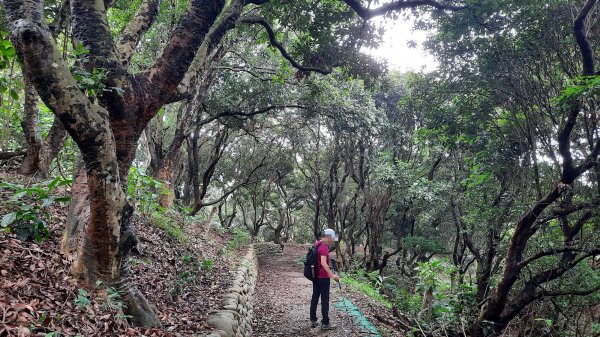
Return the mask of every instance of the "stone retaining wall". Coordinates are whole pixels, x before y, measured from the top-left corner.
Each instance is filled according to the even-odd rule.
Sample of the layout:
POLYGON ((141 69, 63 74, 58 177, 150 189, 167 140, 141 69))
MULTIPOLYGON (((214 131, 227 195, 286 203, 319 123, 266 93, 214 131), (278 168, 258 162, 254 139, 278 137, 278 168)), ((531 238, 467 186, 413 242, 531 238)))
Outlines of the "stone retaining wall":
POLYGON ((282 245, 271 242, 260 242, 262 243, 258 243, 254 244, 254 247, 256 254, 258 257, 271 255, 279 255, 283 254, 283 247, 282 245))
POLYGON ((208 319, 208 324, 216 330, 206 337, 252 337, 253 303, 253 296, 255 288, 258 270, 258 263, 253 244, 251 245, 235 275, 231 287, 225 291, 222 309, 210 313, 208 319))

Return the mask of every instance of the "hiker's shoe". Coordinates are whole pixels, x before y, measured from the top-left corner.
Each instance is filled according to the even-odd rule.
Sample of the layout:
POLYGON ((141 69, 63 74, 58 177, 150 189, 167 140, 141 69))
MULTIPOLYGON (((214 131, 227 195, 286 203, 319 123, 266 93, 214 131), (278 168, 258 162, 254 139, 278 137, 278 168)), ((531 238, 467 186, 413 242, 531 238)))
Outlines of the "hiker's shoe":
POLYGON ((336 329, 336 326, 331 324, 322 324, 321 326, 321 330, 323 331, 327 331, 336 329))
POLYGON ((318 321, 311 321, 311 328, 315 328, 319 326, 319 325, 318 321))

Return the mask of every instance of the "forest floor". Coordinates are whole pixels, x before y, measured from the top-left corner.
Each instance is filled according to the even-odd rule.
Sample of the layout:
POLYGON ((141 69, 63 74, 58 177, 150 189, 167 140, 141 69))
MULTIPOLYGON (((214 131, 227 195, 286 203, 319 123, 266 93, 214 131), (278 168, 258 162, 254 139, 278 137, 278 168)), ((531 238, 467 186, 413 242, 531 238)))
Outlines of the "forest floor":
MULTIPOLYGON (((312 283, 303 276, 300 261, 305 257, 307 245, 286 244, 283 255, 268 256, 259 258, 259 273, 255 298, 255 311, 254 336, 261 337, 303 337, 307 336, 332 337, 358 337, 375 336, 364 331, 357 322, 344 312, 335 306, 343 298, 348 298, 377 329, 381 336, 388 337, 400 337, 405 336, 398 332, 390 332, 397 329, 383 322, 393 322, 390 310, 358 291, 345 285, 343 291, 336 286, 332 285, 330 297, 330 319, 337 327, 334 331, 321 332, 319 328, 311 329, 309 318, 310 299, 312 290, 312 283)), ((320 318, 320 303, 317 314, 320 318)))
MULTIPOLYGON (((181 227, 182 233, 190 233, 184 242, 155 227, 150 220, 136 216, 133 222, 142 245, 141 253, 131 257, 129 262, 135 284, 155 309, 162 323, 162 327, 155 329, 133 328, 127 325, 120 309, 122 305, 118 293, 101 285, 89 287, 84 285, 69 272, 74 256, 60 253, 60 243, 66 221, 67 205, 54 205, 51 209, 51 221, 47 222, 51 235, 42 242, 20 241, 0 230, 0 336, 193 336, 209 331, 206 321, 208 312, 220 306, 222 292, 229 287, 231 271, 236 270, 243 247, 230 249, 226 244, 231 238, 217 231, 207 230, 193 223, 181 227)), ((3 202, 12 196, 0 187, 0 216, 9 211, 1 207, 3 202)), ((20 182, 18 176, 0 171, 0 181, 20 182)), ((68 190, 61 190, 58 194, 69 195, 68 190)))

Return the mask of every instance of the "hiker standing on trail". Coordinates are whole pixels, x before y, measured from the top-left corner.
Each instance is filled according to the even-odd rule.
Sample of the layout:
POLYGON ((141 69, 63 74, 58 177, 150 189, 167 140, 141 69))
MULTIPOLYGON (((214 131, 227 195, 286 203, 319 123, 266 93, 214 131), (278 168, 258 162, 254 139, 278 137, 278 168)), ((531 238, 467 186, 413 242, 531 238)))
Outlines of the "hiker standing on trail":
POLYGON ((333 229, 325 229, 321 234, 320 239, 315 243, 317 259, 316 272, 316 278, 312 280, 313 286, 312 296, 310 310, 311 327, 315 329, 318 325, 317 310, 318 301, 320 296, 321 300, 322 318, 321 330, 332 330, 336 328, 330 323, 329 314, 329 307, 330 281, 332 279, 338 283, 339 277, 333 273, 330 267, 330 261, 329 246, 333 246, 338 239, 333 229))

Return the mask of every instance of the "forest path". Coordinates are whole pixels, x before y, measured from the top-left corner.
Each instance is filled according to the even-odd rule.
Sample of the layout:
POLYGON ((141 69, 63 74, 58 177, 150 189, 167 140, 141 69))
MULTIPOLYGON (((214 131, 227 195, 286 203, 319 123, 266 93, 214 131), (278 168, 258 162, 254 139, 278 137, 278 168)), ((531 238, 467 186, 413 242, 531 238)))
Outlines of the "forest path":
MULTIPOLYGON (((330 303, 330 320, 338 328, 332 331, 321 332, 319 328, 310 329, 309 313, 312 283, 303 276, 300 262, 305 256, 307 248, 303 245, 297 245, 287 244, 284 249, 283 255, 268 256, 259 258, 259 273, 255 297, 253 335, 259 337, 273 337, 277 336, 296 337, 308 336, 331 337, 355 337, 370 336, 370 334, 355 332, 351 325, 349 316, 336 308, 334 304, 338 303, 343 294, 337 286, 331 286, 330 303)), ((320 306, 319 302, 318 315, 320 320, 320 306)))

